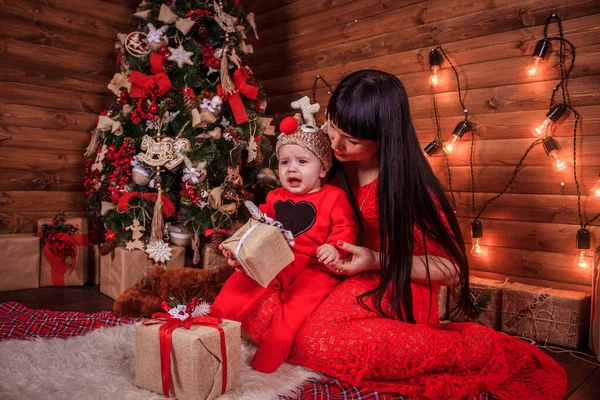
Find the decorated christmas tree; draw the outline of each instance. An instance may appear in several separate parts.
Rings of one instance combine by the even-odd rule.
[[[267,137],[270,119],[264,118],[265,95],[250,69],[242,63],[243,56],[252,52],[252,46],[245,43],[247,31],[258,37],[252,14],[245,15],[237,1],[166,1],[142,1],[134,15],[140,21],[136,32],[117,34],[117,70],[108,87],[117,97],[99,117],[88,147],[85,186],[88,199],[88,210],[104,229],[105,241],[101,249],[104,254],[119,246],[146,251],[156,262],[165,262],[170,255],[169,239],[183,245],[191,243],[195,251],[194,262],[198,262],[200,241],[211,240],[215,245],[232,227],[248,219],[241,201],[249,199],[259,202],[277,182],[269,164],[273,162],[271,141]]]

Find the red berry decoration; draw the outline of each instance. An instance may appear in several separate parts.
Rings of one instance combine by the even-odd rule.
[[[171,55],[170,51],[169,51],[167,46],[163,46],[159,48],[159,53],[166,58],[170,56]]]
[[[121,105],[125,105],[129,104],[129,97],[127,92],[126,91],[122,91],[120,95],[120,103]]]
[[[281,132],[285,134],[291,134],[295,132],[298,127],[298,123],[296,119],[293,117],[285,117],[281,122],[279,127]]]
[[[159,107],[156,103],[152,103],[149,107],[148,112],[151,114],[156,115],[159,111]]]
[[[195,189],[192,187],[188,187],[185,191],[185,196],[189,198],[194,198],[196,193],[195,194]]]

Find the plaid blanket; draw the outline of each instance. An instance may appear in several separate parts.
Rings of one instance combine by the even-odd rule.
[[[108,327],[131,322],[133,319],[116,318],[113,313],[108,311],[89,314],[78,312],[62,312],[30,309],[17,302],[0,303],[0,340],[19,339],[30,339],[34,337],[51,337],[64,338],[81,335],[97,328]]]
[[[96,328],[109,327],[131,322],[135,319],[121,318],[115,317],[113,313],[108,311],[89,314],[78,312],[62,312],[30,309],[17,302],[0,303],[0,340],[19,339],[30,339],[36,337],[46,337],[65,338],[84,334]],[[326,378],[322,380],[307,382],[300,391],[297,399],[304,400],[408,400],[406,396],[390,393],[379,393],[366,389],[362,389],[333,378]],[[494,399],[493,397],[486,395],[481,395],[474,400]]]

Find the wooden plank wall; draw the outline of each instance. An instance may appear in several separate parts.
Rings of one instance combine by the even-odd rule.
[[[543,37],[543,23],[552,12],[557,12],[564,22],[564,34],[577,48],[576,64],[568,87],[571,103],[583,117],[582,129],[578,130],[578,173],[585,219],[600,211],[600,200],[587,196],[600,170],[600,54],[600,0],[494,0],[292,0],[276,2],[261,0],[248,7],[256,13],[260,34],[252,61],[253,72],[262,80],[269,99],[268,113],[277,119],[290,111],[289,103],[305,94],[311,96],[313,80],[318,73],[335,86],[349,72],[364,68],[380,69],[399,76],[409,93],[412,114],[422,146],[434,139],[435,129],[428,77],[428,54],[431,48],[441,44],[458,69],[466,97],[465,102],[477,126],[475,163],[476,205],[478,210],[485,200],[502,190],[512,173],[514,166],[533,140],[530,127],[543,121],[553,87],[559,76],[557,51],[549,54],[544,62],[544,73],[532,79],[524,71],[537,41]],[[533,150],[509,192],[490,206],[482,216],[487,257],[470,260],[471,269],[478,275],[557,287],[589,290],[592,273],[574,267],[576,233],[579,228],[576,189],[572,174],[561,175],[551,172],[549,159],[540,145]],[[471,204],[468,137],[464,138],[450,160],[458,213],[466,241],[470,242]],[[443,69],[438,99],[443,135],[448,138],[454,126],[463,116],[457,100],[456,84],[450,69]],[[562,147],[561,156],[573,159],[573,118],[570,114],[559,125],[554,135]],[[438,176],[447,187],[446,169],[441,154],[429,159]],[[316,98],[322,105],[328,102],[327,90],[320,83]],[[591,227],[593,241],[600,240],[600,229],[597,220]],[[550,28],[551,36],[557,33],[555,25]]]
[[[85,165],[84,151],[90,137],[88,130],[94,126],[98,114],[109,104],[112,94],[106,87],[115,71],[115,57],[114,44],[117,32],[132,30],[127,26],[133,9],[126,0],[85,0],[0,0],[0,140],[0,233],[14,232],[18,227],[21,232],[35,232],[37,218],[53,216],[59,208],[66,209],[68,216],[83,216],[85,212],[85,196],[82,185]]]

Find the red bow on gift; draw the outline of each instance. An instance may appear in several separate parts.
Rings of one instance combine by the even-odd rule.
[[[230,231],[223,229],[207,229],[204,234],[206,236],[204,237],[209,237],[214,233],[221,233],[225,235],[229,235],[230,233]]]
[[[220,339],[222,362],[222,383],[221,394],[226,393],[227,381],[227,363],[226,344],[224,330],[218,325],[223,321],[219,318],[206,316],[196,317],[189,317],[183,320],[172,317],[169,313],[157,312],[152,315],[153,321],[146,321],[142,323],[145,325],[152,325],[158,323],[162,323],[159,329],[159,336],[161,363],[161,372],[163,392],[167,398],[170,394],[171,380],[170,368],[171,366],[170,359],[172,334],[175,329],[182,327],[189,330],[193,325],[198,325],[212,327],[219,331]],[[164,301],[160,306],[167,311],[171,309]]]
[[[131,199],[135,197],[141,197],[148,200],[156,201],[157,197],[157,193],[126,192],[118,201],[117,208],[119,212],[128,212],[128,204]],[[162,193],[162,211],[164,215],[168,218],[172,216],[175,213],[176,209],[174,205],[168,196]]]
[[[257,100],[258,94],[258,87],[247,84],[248,70],[245,68],[238,68],[233,75],[233,83],[236,90],[230,94],[226,94],[223,90],[221,84],[217,85],[217,89],[218,95],[228,101],[234,115],[237,125],[248,121],[249,119],[245,107],[241,98],[240,93],[246,97],[253,100]]]
[[[63,241],[73,248],[73,255],[71,265],[69,265],[61,259],[60,255],[54,253],[51,247],[51,241],[49,236],[46,241],[43,250],[45,257],[51,268],[52,286],[65,286],[65,274],[72,272],[77,262],[78,246],[87,246],[89,243],[87,234],[80,234],[70,235],[67,233],[56,232],[51,234],[53,240]],[[42,236],[42,232],[38,232],[38,237]]]
[[[152,54],[150,57],[151,71],[156,75],[146,75],[137,71],[132,71],[128,80],[131,82],[130,97],[137,98],[145,96],[147,92],[157,86],[159,95],[163,95],[172,88],[172,85],[167,74],[166,74],[164,66],[164,56],[157,54]]]

